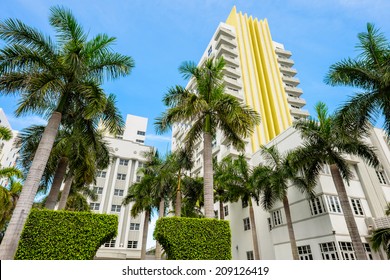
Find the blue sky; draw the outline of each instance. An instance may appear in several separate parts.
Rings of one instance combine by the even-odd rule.
[[[390,24],[387,13],[390,9],[390,0],[329,0],[325,1],[287,0],[238,1],[226,0],[130,0],[114,0],[110,1],[96,0],[69,0],[65,1],[47,0],[1,0],[0,21],[10,17],[17,18],[49,35],[53,35],[52,30],[48,23],[49,8],[54,5],[62,5],[71,9],[75,16],[91,36],[101,32],[118,38],[114,50],[133,57],[136,65],[131,75],[113,82],[108,82],[103,86],[107,92],[116,94],[119,108],[124,117],[129,113],[149,118],[146,143],[157,147],[164,153],[169,148],[170,134],[156,135],[153,125],[154,120],[165,109],[161,102],[162,97],[169,87],[177,84],[186,85],[176,68],[183,62],[188,60],[197,62],[204,51],[219,22],[225,21],[234,4],[238,10],[260,19],[268,18],[273,40],[284,44],[286,49],[291,50],[300,81],[300,86],[304,91],[303,97],[307,102],[306,109],[313,113],[313,105],[320,100],[326,102],[332,110],[357,89],[333,87],[324,84],[323,79],[330,65],[344,58],[356,56],[357,34],[365,30],[367,22],[372,22],[390,39]],[[0,105],[6,113],[13,128],[19,130],[29,125],[42,122],[39,116],[28,116],[16,119],[13,115],[17,99],[8,97],[0,96]]]

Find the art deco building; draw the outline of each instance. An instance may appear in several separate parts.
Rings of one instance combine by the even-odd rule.
[[[98,200],[90,203],[90,207],[92,211],[98,213],[117,214],[119,219],[118,234],[115,239],[103,245],[98,251],[96,257],[98,259],[139,259],[141,254],[144,215],[143,213],[133,219],[130,214],[132,203],[126,206],[122,205],[122,200],[126,196],[129,186],[135,182],[140,181],[141,177],[137,171],[145,161],[145,152],[151,151],[152,147],[144,145],[147,123],[148,119],[131,115],[127,115],[126,126],[123,135],[115,137],[109,136],[104,138],[108,142],[111,152],[111,162],[107,169],[99,171],[97,176],[96,185],[92,186],[98,195]]]
[[[297,72],[293,67],[292,53],[284,48],[283,44],[273,42],[267,20],[260,20],[237,11],[234,6],[225,23],[220,23],[199,62],[200,66],[209,57],[224,57],[226,63],[224,80],[227,92],[259,112],[261,116],[261,123],[256,128],[254,133],[246,142],[245,156],[253,167],[263,161],[258,151],[260,146],[276,144],[281,153],[301,144],[300,136],[291,126],[293,121],[309,115],[307,111],[301,108],[305,105],[305,100],[301,98],[302,90],[296,86],[301,82],[295,77]],[[291,187],[288,192],[294,228],[301,259],[356,259],[337,194],[328,167],[324,166],[316,191],[317,197],[311,201]],[[381,169],[376,170],[368,166],[358,158],[348,158],[354,175],[347,190],[358,227],[369,259],[383,259],[383,254],[372,252],[369,245],[372,230],[381,227],[390,226],[390,219],[384,216],[384,210],[390,199],[390,188],[388,176],[390,172],[390,157],[389,140],[381,130],[374,129],[369,141],[376,147],[382,163]],[[282,204],[276,204],[272,211],[266,212],[254,203],[255,219],[261,259],[292,259],[285,215]],[[248,207],[240,202],[224,204],[225,219],[230,221],[232,233],[232,254],[234,259],[253,259],[254,255]],[[234,157],[240,154],[226,140],[222,134],[218,133],[213,142],[213,156],[220,160],[229,155]],[[172,146],[173,150],[182,145],[184,137],[191,123],[178,123],[173,126],[172,137]],[[202,141],[195,146],[195,165],[191,174],[203,176]],[[191,80],[186,88],[195,90],[195,84]],[[217,217],[219,209],[216,204],[215,210]]]

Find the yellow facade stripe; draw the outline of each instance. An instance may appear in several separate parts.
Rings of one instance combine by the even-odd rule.
[[[247,14],[238,13],[234,5],[226,21],[226,23],[234,27],[236,31],[241,72],[245,101],[246,105],[250,106],[261,114],[262,121],[256,128],[251,137],[251,144],[253,152],[257,150],[260,144],[266,144],[275,137],[291,125],[291,115],[276,55],[267,20],[263,21],[248,16]]]
[[[254,83],[254,73],[250,70],[254,68],[251,65],[253,60],[252,57],[252,53],[250,49],[251,45],[250,40],[248,33],[248,27],[246,19],[246,16],[242,15],[242,13],[239,13],[239,19],[241,30],[242,38],[241,38],[244,46],[243,50],[243,61],[245,62],[246,68],[243,68],[242,71],[243,75],[246,71],[248,77],[247,81],[248,87],[250,91],[245,93],[248,98],[247,104],[257,111],[259,111],[259,108],[256,108],[255,99],[256,101],[255,95],[256,89]],[[256,151],[256,145],[258,140],[257,133],[252,135],[252,151]],[[256,132],[258,129],[256,126]]]
[[[249,22],[251,26],[252,50],[255,59],[254,63],[254,67],[256,74],[256,83],[259,84],[257,95],[260,100],[260,104],[264,111],[264,116],[269,116],[271,110],[268,89],[266,82],[265,75],[266,73],[263,68],[262,56],[261,47],[260,49],[261,44],[254,35],[254,29],[257,23],[250,19]],[[274,133],[273,123],[271,119],[267,117],[262,120],[266,122],[266,142],[267,142],[274,137],[275,131]],[[260,144],[265,144],[264,142]]]
[[[284,110],[282,110],[283,114],[282,113],[283,130],[287,129],[291,124],[291,115],[287,101],[287,96],[284,89],[284,85],[281,76],[277,60],[277,57],[274,48],[272,43],[272,46],[272,52],[270,56],[270,63],[273,67],[275,72],[275,84],[278,85],[279,91],[280,89],[280,94],[277,94],[278,102],[280,105]],[[272,39],[267,19],[266,21],[265,19],[266,30],[265,35],[271,43]]]

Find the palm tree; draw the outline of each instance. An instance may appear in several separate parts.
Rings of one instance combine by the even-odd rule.
[[[132,217],[135,217],[145,210],[144,233],[141,254],[141,259],[145,259],[146,249],[146,242],[148,227],[152,211],[154,208],[158,210],[160,218],[164,216],[166,207],[165,203],[167,198],[171,196],[172,187],[175,183],[175,181],[170,166],[170,162],[166,159],[161,158],[157,150],[155,151],[152,150],[144,155],[147,160],[144,164],[144,167],[138,171],[143,174],[140,182],[136,183],[129,187],[128,193],[123,202],[124,206],[134,201],[131,211]],[[161,246],[157,241],[155,253],[155,259],[161,259]]]
[[[219,162],[215,159],[213,163],[214,177],[214,193],[215,201],[219,201],[219,216],[221,220],[224,220],[225,216],[223,203],[231,201],[230,193],[226,183],[227,178],[230,176],[229,171],[230,166],[229,163],[231,163],[232,159],[230,156],[224,158]]]
[[[371,242],[372,247],[374,251],[379,251],[379,250],[382,246],[387,255],[387,258],[390,259],[390,228],[388,227],[386,228],[381,228],[374,230],[372,235]],[[390,216],[390,203],[388,203],[386,208],[385,210],[385,214],[386,216]]]
[[[263,194],[261,202],[262,205],[265,210],[271,210],[276,201],[282,201],[285,214],[293,259],[299,261],[299,257],[292,220],[288,197],[288,189],[291,181],[293,186],[299,189],[303,193],[305,193],[310,196],[313,195],[313,190],[315,186],[315,182],[309,183],[303,178],[298,175],[300,170],[294,166],[293,162],[294,152],[292,151],[282,156],[275,146],[266,147],[262,145],[261,150],[261,154],[265,162],[265,164],[258,167],[256,171],[261,178],[257,178],[261,190]]]
[[[130,186],[127,194],[122,203],[123,205],[127,205],[133,202],[131,210],[131,216],[134,218],[144,212],[144,217],[143,232],[141,254],[141,259],[145,259],[146,253],[146,248],[149,223],[151,219],[151,215],[153,210],[157,208],[158,202],[153,194],[152,181],[155,179],[151,176],[145,175],[141,180],[141,181]]]
[[[183,173],[190,170],[193,166],[193,161],[191,152],[183,148],[180,148],[167,157],[166,161],[168,166],[163,168],[171,169],[170,173],[176,173],[177,179],[177,185],[176,189],[173,193],[173,198],[175,202],[174,208],[175,210],[175,216],[181,217],[182,199],[182,181]]]
[[[361,238],[351,208],[343,179],[348,183],[351,176],[351,172],[347,162],[343,157],[345,154],[358,156],[365,160],[369,164],[377,167],[379,163],[373,148],[369,146],[362,140],[363,134],[350,134],[338,125],[336,117],[328,115],[327,107],[324,103],[320,102],[315,107],[318,121],[312,118],[297,121],[294,126],[301,134],[303,141],[303,147],[297,149],[296,151],[302,165],[305,165],[306,170],[305,174],[309,181],[317,179],[321,169],[324,164],[330,165],[331,175],[339,197],[346,224],[355,250],[357,259],[367,259]]]
[[[167,131],[174,123],[183,122],[190,124],[191,126],[184,140],[186,145],[186,149],[192,151],[195,143],[203,139],[203,165],[204,187],[204,204],[205,216],[208,218],[214,218],[214,209],[212,159],[212,139],[216,134],[218,128],[232,145],[242,151],[245,147],[245,143],[243,139],[247,137],[252,133],[254,128],[260,121],[260,117],[258,113],[247,106],[243,105],[234,97],[225,93],[225,88],[223,82],[223,70],[226,62],[222,58],[214,60],[213,58],[206,60],[202,66],[197,67],[195,63],[191,62],[185,62],[180,66],[179,70],[185,79],[194,79],[196,87],[196,91],[191,91],[180,86],[176,86],[170,89],[163,99],[163,103],[169,108],[160,117],[156,119],[155,125],[157,132],[161,133]]]
[[[347,122],[355,122],[357,129],[369,121],[374,123],[378,114],[384,115],[384,129],[390,134],[390,105],[389,101],[390,91],[390,81],[389,77],[390,73],[389,63],[390,57],[390,46],[389,42],[381,32],[371,23],[367,23],[367,32],[363,32],[358,34],[359,43],[357,44],[357,48],[360,52],[355,59],[348,58],[332,65],[324,81],[333,86],[340,85],[356,87],[362,89],[363,91],[350,98],[341,109],[341,114],[348,117]]]
[[[184,217],[200,218],[204,217],[204,216],[201,210],[204,204],[203,183],[203,177],[196,177],[194,178],[189,176],[185,176],[182,180],[182,194],[183,196],[181,208],[181,216]]]
[[[228,162],[227,172],[227,176],[225,178],[225,183],[230,193],[230,197],[232,202],[236,202],[241,198],[242,203],[249,206],[249,213],[250,227],[252,235],[252,239],[254,251],[254,259],[259,261],[260,257],[260,253],[258,244],[256,224],[254,214],[253,204],[252,200],[254,199],[257,204],[259,204],[260,194],[260,190],[258,186],[257,178],[259,178],[259,173],[256,168],[251,168],[248,163],[246,158],[242,155],[232,161]]]
[[[14,178],[22,179],[22,175],[21,171],[13,167],[6,168],[0,169],[0,178],[7,178],[8,182],[7,186],[0,186],[0,230],[4,229],[6,224],[10,219],[19,197],[22,189],[22,184]]]
[[[107,167],[109,163],[109,152],[107,144],[103,139],[101,131],[94,129],[92,125],[88,125],[89,121],[81,119],[74,121],[71,127],[61,126],[58,133],[43,176],[44,180],[41,184],[51,184],[50,191],[45,203],[45,207],[53,210],[57,202],[61,186],[68,170],[68,177],[72,173],[82,172],[84,178],[89,174],[89,178],[85,180],[78,178],[86,184],[93,183],[95,179],[96,169],[103,169]],[[25,129],[20,133],[19,138],[21,145],[20,154],[21,164],[24,170],[30,169],[31,162],[44,130],[44,126],[32,126]],[[67,197],[67,190],[61,194],[66,203]]]
[[[107,103],[107,97],[102,89],[101,85],[105,78],[114,79],[129,74],[134,65],[132,58],[111,51],[111,46],[115,39],[104,34],[100,34],[87,41],[88,35],[76,20],[71,11],[62,7],[52,7],[49,20],[50,24],[56,30],[56,44],[50,38],[33,28],[16,19],[10,19],[0,22],[0,37],[7,43],[0,51],[0,93],[5,95],[20,94],[20,98],[16,112],[17,116],[30,112],[43,113],[50,117],[28,174],[18,203],[0,249],[0,259],[12,259],[16,251],[21,232],[32,205],[41,178],[57,133],[62,117],[70,119],[67,114],[69,108],[83,109],[82,114],[85,119],[90,119],[104,110]],[[117,133],[116,128],[108,119],[102,119],[103,123],[113,134]]]
[[[388,259],[390,259],[390,228],[379,228],[374,231],[371,240],[371,244],[374,251],[378,251],[381,247],[385,250]]]
[[[7,141],[11,139],[12,137],[12,132],[9,128],[2,126],[0,126],[0,140],[5,140]]]

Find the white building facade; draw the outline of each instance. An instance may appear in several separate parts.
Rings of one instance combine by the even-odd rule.
[[[12,130],[12,128],[2,108],[0,108],[0,126],[3,126],[9,128],[12,132],[12,137],[9,141],[0,140],[0,168],[13,167],[15,168],[19,153],[19,149],[16,144],[17,137],[18,135],[18,131],[14,130]],[[8,183],[6,179],[0,179],[0,185],[4,186]]]
[[[133,203],[123,206],[122,202],[127,193],[128,189],[134,182],[138,182],[141,178],[137,171],[146,160],[145,153],[149,152],[152,148],[143,144],[146,135],[147,119],[131,115],[128,115],[126,121],[126,127],[122,136],[116,138],[109,136],[105,137],[111,150],[111,162],[107,169],[99,171],[97,176],[96,185],[92,186],[98,195],[98,200],[90,203],[90,207],[93,212],[100,213],[114,214],[118,215],[119,224],[118,227],[118,234],[113,240],[103,245],[97,252],[96,259],[140,259],[141,251],[143,229],[144,213],[136,217],[131,217],[130,212]]]

